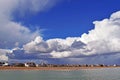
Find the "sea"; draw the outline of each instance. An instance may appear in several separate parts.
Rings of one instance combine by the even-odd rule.
[[[120,80],[120,68],[106,68],[102,69],[91,69],[75,70],[68,70],[70,71],[66,70],[61,71],[57,70],[59,71],[55,70],[56,71],[52,70],[50,71],[44,70],[0,70],[0,80]]]

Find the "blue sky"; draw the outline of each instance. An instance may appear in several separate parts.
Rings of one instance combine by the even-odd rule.
[[[60,64],[64,63],[81,64],[120,64],[120,42],[120,9],[119,0],[102,0],[98,1],[94,0],[0,0],[0,61],[32,61],[30,60],[41,62],[39,61],[44,61],[48,63],[55,63]]]
[[[92,22],[96,20],[101,20],[105,18],[107,18],[114,12],[119,10],[120,8],[119,4],[120,2],[119,0],[114,0],[116,1],[110,0],[102,0],[98,1],[94,0],[90,1],[86,0],[75,0],[77,1],[71,0],[62,0],[62,1],[58,3],[53,7],[51,9],[40,12],[33,14],[26,13],[23,17],[19,16],[19,14],[15,16],[15,18],[14,20],[18,22],[22,22],[22,24],[26,25],[32,30],[36,29],[35,25],[36,26],[40,29],[43,29],[43,32],[42,32],[44,39],[55,38],[65,38],[69,36],[74,37],[80,36],[84,33],[86,33],[90,30],[94,28],[94,26]]]

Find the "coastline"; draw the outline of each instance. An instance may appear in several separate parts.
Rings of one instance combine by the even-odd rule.
[[[40,71],[45,70],[50,70],[61,71],[65,71],[63,70],[67,71],[76,70],[80,70],[87,69],[85,70],[90,69],[97,69],[110,68],[120,68],[120,65],[119,67],[115,67],[111,66],[113,67],[0,67],[0,71],[3,70],[42,70]]]

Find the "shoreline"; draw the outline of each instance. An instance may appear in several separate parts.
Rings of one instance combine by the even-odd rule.
[[[97,69],[110,68],[120,68],[120,66],[116,67],[110,66],[112,67],[0,67],[0,71],[3,70],[39,70],[41,71],[44,70],[42,71],[49,70],[55,71],[53,70],[58,71],[65,71],[63,70],[67,71],[76,70],[80,70],[87,69],[85,70],[90,69]]]

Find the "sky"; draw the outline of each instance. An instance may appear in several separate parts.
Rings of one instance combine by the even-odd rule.
[[[23,62],[25,61],[42,62],[60,64],[120,64],[120,42],[120,7],[119,5],[120,1],[118,0],[102,0],[98,1],[94,0],[89,1],[87,0],[0,0],[0,61],[9,61],[7,62],[18,61]]]

